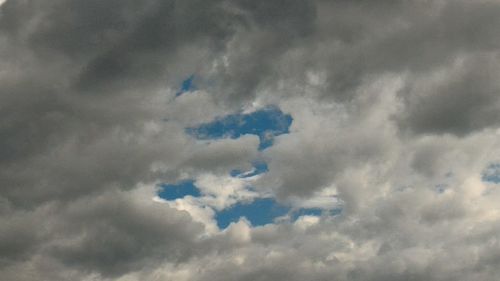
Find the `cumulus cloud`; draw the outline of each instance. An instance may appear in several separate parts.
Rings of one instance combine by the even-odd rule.
[[[466,1],[376,1],[188,0],[146,1],[8,0],[0,2],[0,273],[4,281],[52,280],[136,281],[141,280],[465,280],[491,281],[499,279],[500,185],[492,169],[500,163],[500,113],[499,56],[500,2],[492,0]],[[188,129],[232,116],[248,116],[271,107],[291,118],[290,128],[274,136],[269,146],[261,147],[257,127],[231,137],[197,139]],[[223,229],[217,226],[217,213],[237,204],[267,197],[290,209],[317,208],[324,213],[298,213],[297,219],[275,218],[272,223],[255,226],[243,217]],[[202,196],[165,200],[157,197],[158,185],[192,179]],[[194,88],[178,96],[184,80],[194,76]],[[265,163],[267,168],[257,173],[256,163]]]

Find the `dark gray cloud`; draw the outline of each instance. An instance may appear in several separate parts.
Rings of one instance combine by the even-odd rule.
[[[438,134],[447,133],[457,135],[464,135],[479,130],[497,127],[500,123],[500,117],[498,113],[500,108],[499,87],[496,77],[498,73],[498,54],[486,54],[467,57],[456,67],[447,68],[440,73],[434,73],[435,79],[432,74],[423,79],[418,79],[415,84],[411,82],[406,92],[410,92],[406,99],[407,105],[404,112],[400,117],[400,126],[404,129],[409,129],[417,133]]]
[[[0,245],[0,251],[2,254],[0,261],[0,268],[27,259],[39,245],[42,240],[43,233],[35,231],[34,226],[39,219],[43,219],[43,217],[35,215],[29,212],[21,213],[17,213],[13,210],[6,210],[10,209],[5,199],[2,199],[2,210],[0,233],[1,240]]]
[[[164,205],[139,203],[118,192],[111,192],[97,197],[85,198],[74,203],[66,209],[58,231],[62,236],[60,241],[55,241],[48,251],[63,263],[72,266],[80,267],[88,271],[95,270],[105,275],[119,276],[126,272],[155,266],[158,260],[166,259],[175,262],[187,260],[193,253],[197,252],[197,240],[202,231],[202,226],[193,222],[187,213],[173,210]]]
[[[6,0],[0,7],[0,234],[0,276],[6,280],[349,280],[498,280],[499,193],[497,184],[481,182],[481,172],[499,159],[500,94],[498,80],[500,9],[499,1],[308,1],[186,0],[148,1]],[[341,216],[303,217],[294,222],[285,219],[263,227],[251,227],[243,220],[221,232],[214,225],[212,209],[200,207],[195,199],[170,204],[153,201],[156,184],[188,178],[204,180],[205,188],[219,191],[211,203],[222,206],[246,196],[231,196],[234,188],[244,189],[250,182],[255,190],[286,203],[333,199],[343,203]],[[271,103],[293,117],[290,133],[278,136],[273,146],[259,152],[257,137],[200,141],[187,136],[185,129],[231,113],[256,110]],[[230,169],[249,170],[255,160],[266,160],[270,172],[249,182],[230,182]],[[183,79],[195,74],[196,89],[175,98]]]

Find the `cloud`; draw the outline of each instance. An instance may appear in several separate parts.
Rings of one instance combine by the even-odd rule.
[[[412,93],[407,99],[406,113],[401,114],[401,127],[412,130],[418,133],[444,133],[462,135],[475,131],[498,126],[499,118],[496,113],[500,103],[497,93],[499,89],[497,83],[493,77],[498,71],[496,66],[497,56],[492,54],[484,54],[480,55],[472,55],[460,60],[452,65],[436,71],[422,79],[418,79],[408,87]]]
[[[498,1],[304,1],[148,0],[144,1],[0,0],[0,249],[0,276],[8,281],[61,280],[135,281],[140,280],[464,280],[493,281],[499,277],[499,192],[493,169],[500,160],[500,100],[498,79],[500,8]],[[187,128],[199,128],[231,115],[236,129],[244,119],[271,108],[282,117],[265,119],[266,128],[278,128],[267,134],[234,133],[230,138],[199,138]],[[264,226],[235,215],[226,229],[217,228],[217,213],[262,198],[290,208],[292,218],[279,218]],[[158,185],[178,183],[191,179],[201,195],[168,201],[157,198]],[[265,149],[260,149],[271,133],[273,139]]]
[[[47,251],[57,259],[66,265],[80,267],[86,270],[96,270],[106,276],[119,276],[127,272],[151,266],[163,258],[174,262],[186,260],[196,248],[197,239],[202,229],[201,225],[194,223],[186,212],[178,212],[164,205],[156,204],[148,197],[136,199],[142,195],[114,192],[109,192],[97,197],[84,198],[71,204],[65,211],[65,215],[58,221],[63,223],[58,231],[64,235],[62,239],[53,242]]]

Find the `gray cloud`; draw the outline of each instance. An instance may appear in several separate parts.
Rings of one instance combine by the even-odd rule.
[[[481,173],[489,164],[499,162],[500,98],[498,80],[500,6],[497,1],[227,1],[155,1],[57,1],[8,0],[0,6],[0,266],[0,276],[6,280],[318,280],[497,280],[500,273],[497,236],[500,217],[498,184],[481,182]],[[251,227],[243,220],[223,231],[215,230],[212,213],[186,201],[171,205],[154,201],[156,184],[203,177],[218,185],[232,169],[248,170],[254,160],[266,160],[270,171],[253,181],[255,190],[287,203],[327,196],[342,201],[343,212],[338,216],[301,217],[295,223],[285,219],[262,227]],[[184,129],[230,113],[256,110],[271,103],[293,117],[290,133],[278,136],[273,146],[259,152],[256,136],[206,141],[194,140]],[[196,90],[175,98],[183,79],[194,74]]]
[[[498,112],[500,101],[498,97],[499,86],[495,78],[498,71],[496,64],[498,59],[496,54],[487,54],[468,57],[457,67],[452,67],[434,75],[439,76],[445,76],[435,78],[436,82],[429,82],[433,80],[432,76],[415,83],[408,88],[412,92],[407,99],[406,112],[401,115],[401,127],[412,130],[418,133],[446,133],[458,135],[462,135],[487,128],[497,127],[500,123]],[[441,73],[447,70],[447,74]]]
[[[155,262],[163,258],[173,261],[184,261],[196,251],[197,238],[201,232],[201,225],[192,222],[187,213],[180,212],[170,209],[164,205],[138,203],[116,191],[96,197],[86,198],[72,204],[66,209],[63,223],[58,231],[64,235],[61,241],[54,241],[54,244],[48,251],[63,263],[89,270],[96,270],[105,275],[119,276],[125,272],[155,265]]]

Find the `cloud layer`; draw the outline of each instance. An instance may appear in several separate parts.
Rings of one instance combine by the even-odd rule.
[[[385,280],[496,281],[500,275],[500,186],[497,166],[500,161],[500,2],[492,0],[465,1],[422,1],[188,0],[100,1],[56,0],[50,1],[0,0],[0,268],[2,281],[112,280],[117,281],[159,280]],[[248,116],[271,108],[293,119],[288,127],[273,135],[268,147],[261,147],[266,135],[250,134],[197,138],[185,130],[236,116]],[[272,198],[287,208],[343,209],[340,214],[327,213],[277,217],[273,223],[255,227],[245,217],[223,229],[217,226],[217,212],[259,198]],[[156,198],[160,184],[181,182],[192,179],[203,195],[167,201]],[[230,176],[233,170],[251,173],[256,162],[268,164],[265,172],[247,177]],[[182,83],[191,78],[189,89]]]

